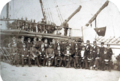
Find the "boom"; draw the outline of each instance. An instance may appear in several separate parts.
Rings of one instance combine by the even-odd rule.
[[[96,13],[88,22],[86,25],[87,26],[89,26],[89,23],[91,23],[95,20],[98,15],[104,8],[108,6],[109,1],[106,1],[103,5]]]
[[[80,6],[68,17],[69,18],[65,20],[61,25],[61,26],[65,26],[63,25],[65,24],[78,12],[79,12],[82,6]]]

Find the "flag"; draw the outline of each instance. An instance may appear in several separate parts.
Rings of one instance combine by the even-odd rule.
[[[98,35],[99,36],[105,36],[106,31],[106,27],[103,27],[99,28],[94,28],[94,29]]]

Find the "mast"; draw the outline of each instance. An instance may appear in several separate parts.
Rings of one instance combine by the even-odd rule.
[[[9,2],[7,3],[6,12],[7,12],[6,15],[6,19],[8,20],[9,19]],[[7,29],[8,27],[9,21],[8,21],[7,22]]]
[[[45,21],[46,19],[45,13],[43,9],[43,5],[42,0],[39,0],[41,5],[41,6],[42,11],[43,15]]]

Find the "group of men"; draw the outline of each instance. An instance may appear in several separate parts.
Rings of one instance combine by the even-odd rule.
[[[70,67],[79,68],[92,69],[90,68],[105,70],[107,67],[110,71],[111,70],[112,60],[111,62],[111,57],[113,53],[111,48],[109,44],[107,44],[107,47],[104,47],[104,42],[101,42],[101,46],[98,46],[96,41],[93,42],[93,45],[91,45],[89,40],[88,39],[85,46],[83,42],[78,42],[74,40],[71,39],[71,41],[69,40],[62,41],[58,40],[55,41],[54,38],[52,42],[50,42],[46,39],[42,40],[42,37],[36,38],[38,37],[34,37],[32,42],[31,38],[27,38],[26,42],[24,36],[22,36],[19,41],[14,37],[12,38],[12,42],[8,45],[11,49],[11,54],[13,58],[12,63],[16,65],[16,66],[21,63],[23,67],[26,62],[30,67],[32,64],[36,64],[39,66],[49,66],[64,67],[68,68]]]
[[[32,21],[33,20],[29,21],[28,22],[27,17],[24,21],[22,17],[20,21],[19,19],[13,22],[11,23],[13,24],[8,24],[11,29],[16,29],[23,30],[31,32],[38,32],[43,33],[47,33],[51,34],[54,33],[55,29],[56,31],[57,29],[57,34],[59,34],[61,33],[58,33],[58,30],[62,29],[60,28],[62,27],[58,28],[60,27],[55,25],[57,24],[51,22],[47,22],[43,19],[41,19],[43,20],[37,23],[34,21],[36,20]],[[63,25],[64,31],[64,35],[67,36],[69,27],[68,24],[69,23],[64,23]]]

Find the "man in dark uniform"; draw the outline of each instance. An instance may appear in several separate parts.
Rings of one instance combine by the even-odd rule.
[[[62,46],[60,40],[59,42],[59,38],[55,44],[55,48],[53,49],[57,50],[57,47],[60,46],[60,50]]]
[[[83,46],[80,51],[80,57],[81,55],[80,62],[81,68],[85,68],[85,47]]]
[[[100,57],[100,48],[98,46],[95,59],[93,67],[97,70],[100,66],[100,60],[101,62]]]
[[[46,49],[46,56],[47,62],[47,66],[49,66],[53,65],[54,57],[54,48],[53,50],[52,45],[49,45],[49,48]]]
[[[68,23],[64,23],[63,27],[64,25],[64,36],[67,36],[69,26]],[[65,19],[65,21],[66,21],[66,20]]]
[[[87,59],[90,53],[90,46],[91,48],[90,42],[91,41],[87,40],[85,48],[85,66],[86,70],[88,67],[87,62],[88,60]]]
[[[70,48],[70,50],[74,51],[74,45],[72,41],[70,40],[66,43],[66,47],[69,46]]]
[[[87,64],[89,69],[92,69],[92,67],[94,63],[93,64],[94,60],[93,49],[94,48],[90,47],[90,52],[87,58],[87,62],[89,62]]]
[[[21,57],[22,63],[22,67],[24,67],[24,60],[27,59],[28,59],[29,63],[29,67],[30,65],[30,60],[28,52],[28,49],[27,49],[25,44],[23,44],[23,48],[21,50]]]
[[[43,44],[42,39],[42,37],[39,37],[37,42],[37,46],[38,50],[41,50],[41,45]]]
[[[38,28],[38,32],[42,33],[43,32],[42,23],[41,25],[39,21],[37,27]]]
[[[35,59],[36,64],[37,62],[38,68],[40,66],[38,58],[38,55],[42,53],[36,49],[34,43],[33,45],[30,49],[30,53],[32,57],[31,57],[34,61]]]
[[[29,32],[33,32],[32,25],[32,20],[31,20],[28,25],[28,30]]]
[[[32,44],[35,45],[36,50],[38,48],[37,45],[38,47],[37,42],[37,37],[34,37]]]
[[[64,62],[67,68],[70,66],[70,64],[73,58],[72,58],[73,52],[70,50],[70,47],[68,46],[66,47],[66,50],[64,51]],[[68,62],[67,61],[68,61]],[[67,63],[66,63],[67,62]],[[67,65],[66,64],[67,64]]]
[[[41,44],[41,49],[39,50],[40,52],[39,51],[40,56],[39,61],[40,59],[40,65],[41,63],[44,67],[46,64],[46,60],[47,62],[46,56],[45,47],[44,49],[44,44]],[[43,62],[42,63],[42,61],[43,61]]]
[[[113,54],[112,49],[111,49],[109,44],[107,44],[107,47],[104,51],[104,58],[103,56],[104,60],[104,69],[106,69],[106,64],[108,67],[109,71],[111,71],[112,63],[111,59],[112,55]]]
[[[24,30],[24,22],[23,18],[21,18],[20,25],[20,29]]]
[[[97,55],[97,49],[98,47],[96,41],[93,41],[93,50],[92,48],[93,52],[93,60],[94,62]]]
[[[62,52],[60,48],[60,46],[58,46],[56,51],[55,52],[55,66],[57,66],[57,63],[59,66],[60,68],[62,61]],[[59,65],[58,63],[58,59],[59,61]]]
[[[51,44],[53,49],[55,50],[56,46],[55,48],[55,39],[52,39],[52,40]]]
[[[100,53],[100,66],[101,64],[100,69],[104,70],[104,53],[105,47],[104,46],[104,42],[101,42]]]
[[[54,48],[53,50],[52,45],[49,45],[49,48],[46,49],[46,54],[47,62],[47,66],[49,66],[53,65],[54,57],[55,56],[54,53]]]
[[[62,40],[61,47],[61,51],[64,52],[66,48],[65,45],[66,47],[65,43],[67,42],[63,41]]]
[[[84,42],[81,42],[80,45],[79,50],[82,50],[83,47],[85,47],[84,44]]]
[[[24,28],[27,32],[28,30],[28,24],[27,17],[24,23],[25,23],[25,28]]]
[[[47,33],[46,26],[46,20],[45,22],[44,17],[41,22],[43,31],[43,33]]]
[[[77,49],[80,50],[80,43],[76,43],[78,42],[76,40],[74,44],[74,40],[73,43],[74,45],[73,46],[75,51],[75,48],[79,48]]]
[[[33,21],[32,26],[33,32],[36,32],[36,26],[37,24],[34,19],[34,23]]]
[[[27,43],[26,42],[28,51],[29,53],[31,46],[32,48],[32,43],[30,38],[28,38],[28,42]]]
[[[12,57],[13,57],[12,64],[15,64],[17,67],[18,63],[18,53],[17,42],[15,36],[13,36],[12,41],[13,42],[11,42],[9,47],[13,48],[11,49]]]
[[[24,38],[24,36],[22,36],[20,41],[18,43],[18,48],[21,48],[19,49],[23,48],[23,44],[25,43]]]
[[[80,61],[81,57],[80,52],[78,49],[78,47],[76,47],[74,53],[74,68],[77,68],[77,66],[80,66]]]
[[[44,44],[45,50],[49,47],[48,42],[47,38],[46,40],[45,38]]]
[[[18,57],[21,59],[21,49],[23,49],[23,44],[25,44],[24,37],[23,35],[20,40],[20,42],[19,40],[17,44],[18,48]],[[19,61],[21,62],[21,60]]]
[[[32,43],[30,38],[28,38],[28,42],[26,43],[28,51],[29,59],[29,66],[31,66],[31,61],[30,58],[31,60],[30,48],[32,47]]]
[[[109,59],[110,60],[111,60],[113,53],[112,49],[110,48],[110,44],[107,44],[107,51]]]
[[[117,68],[120,72],[120,54],[116,57],[117,60],[117,62],[118,68]]]

